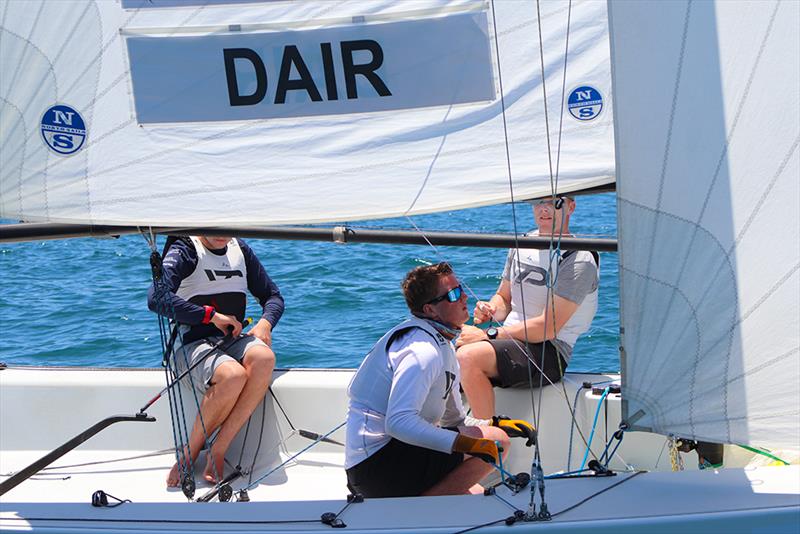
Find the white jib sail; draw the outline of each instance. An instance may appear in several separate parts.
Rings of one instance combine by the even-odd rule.
[[[510,201],[500,80],[501,76],[515,198],[549,194],[551,170],[558,166],[561,193],[613,182],[613,138],[606,5],[597,2],[543,2],[541,12],[552,160],[548,158],[536,3],[532,1],[495,2],[456,0],[259,2],[222,0],[163,0],[77,1],[1,0],[0,11],[0,217],[31,221],[160,225],[280,224],[354,220],[413,214]],[[566,105],[557,162],[563,82]],[[568,18],[570,28],[566,82],[563,78]]]
[[[795,449],[800,445],[800,182],[800,107],[795,96],[800,83],[800,39],[796,28],[800,15],[799,2],[611,2],[609,6],[614,80],[619,219],[621,310],[624,386],[627,416],[644,412],[637,425],[660,433],[724,443],[770,444]]]

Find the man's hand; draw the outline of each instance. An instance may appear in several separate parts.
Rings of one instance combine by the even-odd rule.
[[[226,335],[230,334],[231,336],[236,337],[242,332],[242,325],[236,318],[216,312],[213,316],[210,321],[212,323],[222,332]]]
[[[492,425],[501,429],[510,437],[520,437],[527,438],[526,446],[531,446],[536,435],[536,431],[532,424],[522,420],[511,419],[505,416],[492,416]]]
[[[496,306],[490,302],[484,301],[477,301],[473,314],[474,323],[477,324],[483,323],[492,320],[492,319],[496,312]]]
[[[489,439],[481,438],[473,438],[463,434],[459,433],[453,445],[452,452],[458,452],[474,456],[488,463],[495,464],[499,463],[499,451],[495,442]]]
[[[488,338],[484,330],[470,325],[463,325],[460,336],[456,342],[456,346],[460,347],[464,345],[480,341],[487,340]]]
[[[266,345],[271,346],[271,334],[272,326],[270,322],[262,318],[258,322],[247,334],[248,335],[253,336],[263,341]]]

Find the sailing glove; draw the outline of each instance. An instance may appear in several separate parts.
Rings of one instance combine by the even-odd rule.
[[[463,453],[477,457],[486,462],[495,465],[499,463],[499,455],[500,451],[495,442],[489,439],[481,438],[473,438],[459,433],[452,447],[453,452]]]
[[[491,425],[503,429],[509,437],[522,437],[527,439],[525,446],[531,447],[536,436],[536,430],[533,425],[523,420],[511,419],[509,417],[500,415],[502,416],[493,416]]]

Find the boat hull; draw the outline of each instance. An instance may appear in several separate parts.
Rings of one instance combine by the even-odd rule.
[[[298,430],[326,434],[344,421],[347,387],[353,370],[293,370],[276,372],[272,392],[257,411],[247,440],[241,433],[229,450],[228,461],[242,466],[247,475],[232,482],[234,491],[250,485],[250,502],[189,502],[181,492],[164,488],[164,476],[174,461],[168,401],[160,399],[149,412],[157,422],[116,423],[56,461],[51,467],[0,496],[0,530],[14,532],[247,532],[317,532],[333,528],[320,520],[324,513],[332,513],[352,532],[456,532],[489,523],[481,531],[507,530],[504,520],[517,511],[528,512],[531,500],[529,487],[517,494],[500,485],[495,495],[373,499],[348,505],[342,446],[308,440]],[[800,523],[800,467],[744,467],[748,458],[726,448],[726,469],[698,472],[694,454],[685,455],[686,471],[671,472],[664,436],[628,432],[610,466],[618,471],[614,476],[547,480],[545,497],[552,519],[546,523],[518,521],[513,528],[526,531],[544,527],[556,531],[663,532],[668,530],[738,532],[796,532]],[[0,473],[7,475],[24,467],[98,421],[115,413],[134,413],[163,386],[163,373],[150,370],[15,368],[0,371]],[[602,389],[616,376],[568,374],[564,383],[534,391],[498,390],[498,409],[513,416],[533,419],[532,402],[539,415],[542,459],[546,473],[579,467],[587,453],[582,439],[592,439],[591,452],[599,457],[619,423],[620,395],[612,394],[604,397],[580,386],[588,380]],[[515,439],[506,468],[512,472],[530,471],[531,450]],[[90,498],[97,489],[132,502],[113,508],[92,508]],[[186,420],[194,418],[192,392],[183,390]],[[577,426],[570,441],[570,409],[574,402]],[[196,480],[201,481],[203,454],[195,467]],[[212,489],[199,481],[196,497]],[[343,442],[342,427],[330,436]],[[256,437],[261,437],[261,448],[255,448]],[[536,491],[537,511],[542,500]]]

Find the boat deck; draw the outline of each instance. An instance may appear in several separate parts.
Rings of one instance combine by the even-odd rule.
[[[344,392],[352,372],[277,372],[273,392],[257,410],[248,432],[241,432],[228,450],[226,475],[239,462],[249,474],[230,483],[234,492],[248,485],[251,466],[254,481],[270,473],[249,491],[250,502],[189,502],[179,489],[166,489],[165,478],[174,461],[168,403],[160,401],[150,413],[158,418],[156,423],[124,422],[112,425],[29,480],[24,481],[0,498],[0,531],[111,532],[219,531],[234,532],[318,531],[332,528],[320,521],[321,514],[341,512],[348,503],[343,448],[338,444],[318,443],[300,435],[296,427],[343,441]],[[712,530],[748,531],[768,513],[770,529],[795,533],[800,522],[800,466],[747,468],[728,468],[717,471],[651,472],[638,474],[624,471],[626,463],[641,469],[670,469],[663,437],[639,432],[627,436],[611,466],[620,473],[610,477],[547,480],[546,501],[555,517],[547,528],[581,531],[589,520],[593,530],[620,532],[658,531],[658,525],[669,531],[708,522]],[[0,403],[4,408],[0,423],[0,480],[28,465],[103,418],[115,413],[132,413],[160,388],[161,374],[144,371],[51,371],[11,368],[0,373]],[[339,516],[351,532],[406,531],[454,532],[490,522],[500,522],[486,531],[508,529],[502,521],[516,510],[529,510],[530,488],[516,494],[501,486],[495,496],[460,496],[429,498],[372,499],[352,504]],[[550,431],[539,433],[546,474],[564,468],[568,450],[569,418],[560,387],[543,390],[541,414]],[[592,449],[599,457],[605,444],[606,427],[612,434],[619,422],[619,398],[609,395],[604,411],[597,396],[588,391],[579,398],[575,417],[587,437],[596,413],[601,421]],[[504,389],[498,397],[498,409],[530,419],[530,394]],[[531,451],[514,439],[506,468],[513,473],[530,470]],[[92,494],[98,490],[131,502],[115,508],[95,508],[90,505]],[[212,488],[202,480],[203,452],[195,465],[196,499]],[[573,399],[572,382],[607,381],[614,376],[572,375],[567,393]],[[585,447],[576,434],[571,451],[573,468],[580,463]],[[524,523],[533,529],[540,523]]]
[[[89,503],[94,492],[100,489],[112,495],[135,502],[184,502],[188,500],[179,488],[166,488],[166,475],[176,460],[172,451],[78,451],[73,452],[44,471],[22,483],[2,498],[5,502],[66,502]],[[261,501],[334,500],[346,498],[348,493],[342,453],[309,451],[279,468],[249,491],[251,499]],[[0,474],[9,475],[16,468],[30,464],[49,451],[36,451],[14,452],[10,451],[0,454]],[[205,456],[202,452],[195,467],[196,499],[214,487],[202,478]],[[284,451],[273,457],[273,465],[262,465],[256,468],[252,480],[256,480],[290,458],[291,454]],[[232,481],[231,486],[238,491],[250,483],[249,465],[244,465],[245,475]],[[299,435],[288,437],[287,442],[297,441],[302,445],[312,443]],[[226,475],[235,472],[231,466],[226,466]]]
[[[90,466],[54,470],[45,476],[27,482],[8,493],[0,504],[0,530],[37,528],[46,530],[77,529],[83,533],[98,529],[106,531],[161,531],[167,524],[171,530],[241,532],[279,530],[324,531],[332,528],[318,520],[326,512],[340,513],[347,504],[343,470],[334,453],[310,453],[306,459],[289,464],[250,491],[251,503],[191,503],[176,507],[174,503],[187,501],[181,492],[164,488],[164,478],[172,460],[169,455],[117,462],[102,467]],[[690,516],[716,526],[714,514],[725,514],[748,523],[767,508],[781,518],[786,528],[776,530],[790,532],[800,523],[800,466],[721,470],[714,472],[688,471],[680,473],[623,473],[610,477],[547,481],[546,497],[549,509],[554,516],[548,528],[579,529],[589,521],[603,533],[613,525],[617,532],[635,532],[657,516],[663,528],[673,528]],[[352,504],[338,516],[350,531],[406,530],[413,533],[435,525],[443,532],[453,532],[498,520],[497,528],[507,528],[502,521],[516,510],[528,511],[530,488],[516,494],[501,486],[495,496],[462,496],[433,498],[371,499]],[[92,493],[98,489],[133,502],[114,508],[94,508],[89,505]],[[72,460],[98,461],[100,454],[76,454]],[[209,488],[201,484],[198,488],[198,496]],[[234,489],[242,486],[244,481],[234,481]]]

